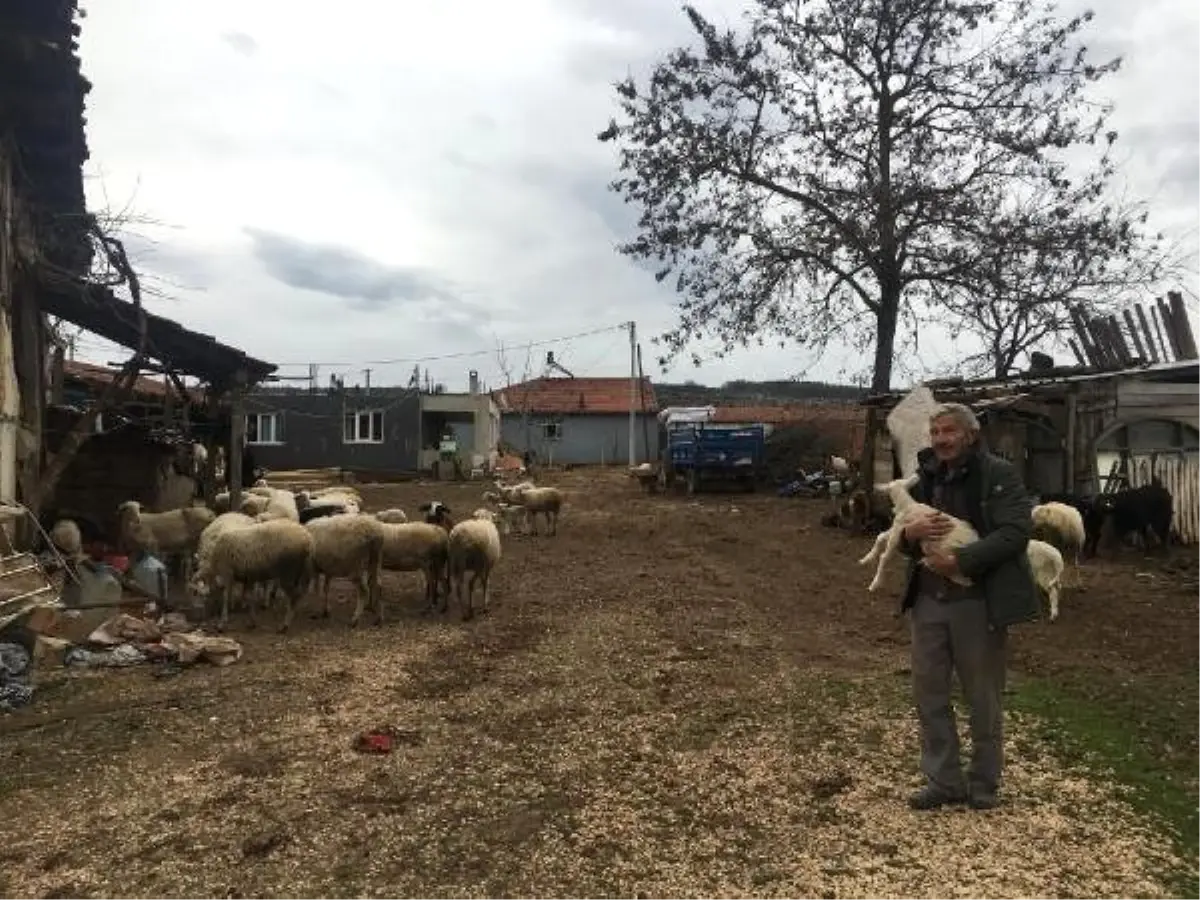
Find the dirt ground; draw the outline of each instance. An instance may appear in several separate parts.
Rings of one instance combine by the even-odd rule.
[[[0,809],[9,825],[0,867],[0,892],[7,896],[992,896],[1169,896],[1168,875],[1181,864],[1162,824],[1142,816],[1125,792],[1061,757],[1044,737],[1056,724],[1017,708],[1010,715],[1006,804],[994,812],[908,812],[903,799],[917,785],[915,729],[908,703],[906,622],[894,616],[901,566],[877,598],[865,593],[870,574],[854,564],[870,543],[818,525],[825,502],[737,494],[671,498],[642,495],[619,471],[590,471],[547,478],[571,492],[557,537],[507,539],[489,613],[469,623],[421,614],[418,576],[386,574],[387,624],[350,630],[348,601],[325,623],[300,612],[292,635],[233,627],[246,655],[228,669],[197,668],[159,679],[146,670],[42,673],[34,705],[0,720]],[[1180,734],[1150,739],[1153,751],[1196,758],[1197,591],[1195,553],[1179,551],[1166,563],[1132,554],[1083,567],[1084,590],[1064,597],[1060,622],[1031,624],[1012,633],[1014,682],[1079,684],[1106,702],[1143,709],[1141,698],[1177,697]],[[440,499],[461,515],[480,505],[480,485],[416,484],[362,488],[369,509]],[[390,756],[361,755],[352,748],[357,733],[379,725],[399,728],[402,740]]]

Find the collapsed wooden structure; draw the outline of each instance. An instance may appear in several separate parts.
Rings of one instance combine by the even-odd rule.
[[[1088,494],[1144,484],[1156,477],[1171,489],[1176,501],[1175,535],[1188,544],[1200,540],[1200,498],[1196,497],[1200,480],[1200,363],[1181,297],[1172,293],[1170,301],[1157,305],[1151,318],[1138,306],[1122,315],[1128,330],[1123,333],[1116,316],[1093,320],[1075,309],[1076,332],[1073,351],[1085,361],[1076,366],[1057,366],[1039,353],[1029,371],[1005,378],[945,378],[925,382],[940,402],[963,402],[978,412],[989,448],[1019,465],[1029,488],[1040,493],[1067,491]],[[884,429],[876,437],[876,481],[892,478],[895,468],[890,437]],[[868,396],[862,403],[886,413],[906,395],[906,390]],[[1129,321],[1154,323],[1137,332]]]
[[[163,374],[175,385],[185,426],[195,395],[182,381],[188,375],[204,383],[204,401],[214,420],[223,407],[230,445],[239,449],[229,454],[232,477],[240,465],[240,432],[245,420],[236,409],[245,390],[274,371],[275,367],[143,309],[139,284],[119,241],[101,233],[85,204],[82,168],[88,156],[85,134],[84,99],[91,86],[81,74],[77,43],[76,0],[9,0],[0,6],[0,500],[18,500],[37,514],[51,495],[81,446],[96,432],[96,419],[132,396],[141,371]],[[53,450],[45,439],[46,424],[64,379],[62,353],[47,317],[69,322],[134,352],[92,398]],[[130,299],[121,299],[114,291],[116,285],[97,283],[90,277],[97,249],[120,275]],[[221,436],[215,429],[208,437],[211,444]]]

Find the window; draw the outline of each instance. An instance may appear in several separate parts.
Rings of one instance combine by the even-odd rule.
[[[383,443],[384,439],[383,422],[383,410],[358,410],[356,411],[347,411],[344,416],[344,428],[343,437],[344,443]]]
[[[283,443],[280,439],[279,413],[253,413],[246,416],[246,443],[253,445],[276,444]]]
[[[561,440],[562,434],[562,427],[561,422],[546,422],[542,424],[545,439],[550,440]]]

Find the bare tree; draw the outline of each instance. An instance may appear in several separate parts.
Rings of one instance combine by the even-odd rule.
[[[525,357],[519,378],[514,380],[513,373],[515,371],[509,358],[508,351],[503,342],[497,338],[496,361],[504,381],[506,392],[506,402],[511,402],[515,395],[510,390],[514,385],[527,383],[532,373],[532,346],[525,345]],[[521,416],[522,426],[525,442],[525,450],[532,449],[531,443],[532,431],[530,415],[530,397],[528,389],[520,392],[520,396],[514,399],[518,399],[517,410]]]
[[[822,349],[836,336],[873,349],[871,389],[888,390],[901,326],[915,331],[923,316],[951,313],[947,301],[986,281],[977,264],[1022,233],[995,223],[1008,198],[1042,197],[1050,210],[1073,204],[1098,209],[1114,170],[1105,107],[1092,103],[1087,89],[1120,65],[1118,60],[1092,64],[1078,38],[1091,13],[1061,20],[1049,1],[969,2],[954,0],[755,0],[742,31],[720,31],[692,7],[684,7],[700,46],[671,51],[642,85],[631,78],[616,86],[622,116],[598,136],[619,146],[621,174],[611,187],[641,209],[638,235],[619,249],[632,258],[660,263],[659,280],[675,275],[680,321],[662,339],[670,359],[699,337],[716,337],[725,351],[766,337]],[[1082,240],[1120,256],[1137,232],[1110,232],[1103,217]],[[1081,178],[1069,179],[1063,151],[1092,145],[1098,151]],[[1036,233],[1052,234],[1052,220],[1042,218]],[[873,420],[865,455],[873,456]]]

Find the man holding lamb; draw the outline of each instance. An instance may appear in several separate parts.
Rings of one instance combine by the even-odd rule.
[[[968,406],[950,403],[937,407],[930,418],[931,446],[918,454],[918,479],[911,496],[937,510],[906,524],[900,547],[911,563],[901,611],[911,611],[912,669],[921,740],[921,768],[927,784],[909,799],[910,807],[924,811],[964,801],[977,810],[995,808],[1003,763],[1002,693],[1005,681],[1005,648],[1007,627],[1038,618],[1041,603],[1025,552],[1031,533],[1032,503],[1013,465],[981,447],[979,421]],[[951,692],[952,676],[956,671],[970,708],[971,762],[964,778]],[[950,515],[971,523],[981,539],[948,553],[933,545],[951,530]],[[971,580],[965,587],[954,578]],[[931,552],[923,556],[923,543]]]

